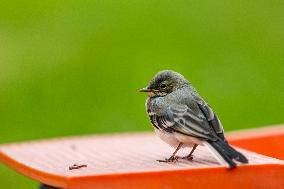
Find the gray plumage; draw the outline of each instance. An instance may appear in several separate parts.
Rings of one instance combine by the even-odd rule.
[[[191,143],[197,146],[198,145],[203,144],[207,145],[212,152],[220,162],[225,163],[230,167],[235,167],[236,163],[232,160],[236,160],[243,163],[247,163],[248,161],[245,156],[240,153],[230,146],[225,139],[223,126],[217,116],[211,108],[202,98],[193,87],[190,82],[185,79],[182,75],[176,72],[167,70],[160,72],[152,79],[147,87],[139,91],[143,92],[147,92],[149,96],[146,102],[147,113],[153,126],[155,127],[155,131],[168,143],[173,146],[178,144],[171,142],[176,140],[179,143],[177,151],[181,144],[190,145]],[[175,152],[171,158],[173,158],[176,152]],[[170,137],[167,140],[166,137]]]

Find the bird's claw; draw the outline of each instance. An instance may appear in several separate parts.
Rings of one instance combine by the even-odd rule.
[[[177,162],[180,157],[176,156],[172,156],[169,158],[164,159],[166,160],[156,160],[159,162]]]
[[[181,159],[191,161],[193,160],[193,156],[191,155],[189,156],[182,156],[184,157],[179,156],[175,156],[175,158],[176,160]]]
[[[184,160],[192,161],[193,160],[193,156],[191,155],[190,156],[186,156],[180,158],[182,159],[186,159]]]
[[[192,161],[193,160],[193,156],[191,154],[190,156],[186,156],[182,157],[178,156],[172,156],[169,158],[167,158],[163,160],[156,160],[159,162],[176,162],[180,159],[189,160],[187,161]]]

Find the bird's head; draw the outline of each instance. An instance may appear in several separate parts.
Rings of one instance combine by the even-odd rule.
[[[178,89],[189,85],[189,82],[180,74],[176,72],[168,70],[164,70],[166,71],[161,71],[156,74],[149,83],[148,86],[139,90],[141,92],[147,92],[149,97],[158,97],[165,96],[170,93]]]

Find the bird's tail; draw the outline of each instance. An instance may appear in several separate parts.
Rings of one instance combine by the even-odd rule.
[[[225,141],[219,139],[216,141],[206,141],[205,143],[207,147],[208,147],[210,151],[216,158],[221,164],[224,164],[232,168],[236,166],[236,163],[232,160],[235,160],[244,164],[248,163],[248,159],[242,154],[236,150],[232,147]]]

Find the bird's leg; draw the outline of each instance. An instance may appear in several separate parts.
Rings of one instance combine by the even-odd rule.
[[[182,157],[182,159],[192,160],[193,158],[192,153],[193,155],[193,153],[197,147],[199,145],[195,144],[194,145],[192,149],[189,154],[189,155]]]
[[[179,144],[174,152],[170,157],[171,158],[167,158],[164,160],[158,160],[156,161],[163,162],[174,162],[178,160],[178,158],[179,157],[175,156],[178,151],[182,146],[184,144],[180,143]]]

